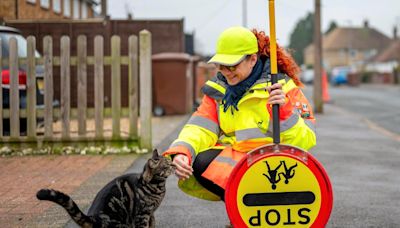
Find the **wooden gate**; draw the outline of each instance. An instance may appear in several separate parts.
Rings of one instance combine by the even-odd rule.
[[[104,145],[125,146],[132,148],[151,149],[151,143],[152,87],[151,76],[151,33],[143,29],[139,34],[139,39],[133,35],[129,36],[128,48],[129,52],[128,56],[121,56],[121,40],[119,36],[112,36],[111,43],[111,56],[104,56],[103,36],[95,36],[94,41],[94,56],[87,56],[87,37],[82,35],[77,38],[77,56],[70,56],[71,39],[67,36],[61,37],[60,56],[53,56],[53,41],[51,37],[47,36],[43,38],[43,56],[35,56],[35,37],[31,36],[27,37],[27,47],[18,47],[18,42],[15,36],[6,41],[0,41],[0,49],[2,47],[1,42],[9,42],[9,56],[3,56],[0,51],[0,70],[2,74],[0,100],[0,123],[0,144],[5,145],[34,147],[39,148],[50,145],[53,149],[68,146],[84,145],[89,146]],[[91,64],[94,68],[94,89],[94,108],[87,108],[87,68]],[[53,66],[59,66],[61,79],[61,94],[60,101],[56,101],[53,96]],[[129,87],[128,94],[121,94],[121,65],[127,65],[129,69]],[[71,108],[70,77],[77,77],[78,104],[76,108]],[[105,86],[111,86],[111,107],[104,107],[104,90]],[[104,68],[107,65],[111,66],[111,85],[104,85]],[[129,107],[121,108],[121,96],[129,96]],[[3,105],[5,97],[3,95],[8,92],[9,96],[9,108],[5,109]],[[37,88],[44,97],[44,101],[41,105],[37,100]],[[27,56],[20,57],[17,50],[27,48]],[[36,75],[38,66],[44,66],[44,75]],[[3,135],[4,125],[9,121],[9,134]],[[20,132],[21,124],[26,124],[26,132]],[[76,72],[70,72],[71,66],[76,66]],[[27,106],[22,105],[22,99]]]

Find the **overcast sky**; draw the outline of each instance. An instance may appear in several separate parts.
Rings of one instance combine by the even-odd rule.
[[[198,53],[207,54],[211,54],[214,52],[215,44],[219,34],[226,28],[231,26],[242,25],[242,4],[243,0],[113,0],[109,0],[108,8],[108,14],[114,19],[126,18],[127,13],[131,12],[136,19],[179,19],[184,18],[184,28],[186,33],[194,33],[196,41],[195,48]],[[377,29],[392,38],[393,34],[393,27],[397,26],[400,35],[400,0],[382,0],[378,1],[366,0],[321,0],[322,4],[322,28],[324,32],[332,20],[336,21],[339,26],[351,26],[355,27],[362,26],[364,20],[368,19],[370,26]],[[288,45],[290,34],[299,19],[304,17],[307,13],[314,10],[314,0],[275,0],[276,22],[276,34],[279,44]],[[264,30],[269,34],[268,17],[268,0],[247,0],[247,27]]]

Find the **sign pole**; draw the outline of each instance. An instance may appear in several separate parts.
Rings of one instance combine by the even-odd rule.
[[[274,0],[269,0],[269,14],[270,36],[270,51],[271,73],[271,80],[272,84],[278,83],[277,82],[277,72],[278,74],[277,65],[277,51],[275,25],[275,5]],[[273,129],[273,143],[275,144],[279,144],[280,142],[280,134],[279,113],[279,104],[273,104],[272,107]]]
[[[323,113],[323,109],[322,88],[322,48],[321,25],[321,0],[315,0],[314,29],[313,41],[314,47],[314,86],[313,91],[314,105],[314,109],[316,113]]]

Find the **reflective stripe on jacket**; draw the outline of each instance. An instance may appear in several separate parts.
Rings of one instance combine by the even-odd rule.
[[[224,77],[219,74],[211,80],[207,81],[202,90],[205,95],[200,106],[181,131],[178,137],[164,154],[165,156],[177,154],[184,154],[188,156],[191,165],[197,154],[216,146],[230,146],[234,151],[243,152],[247,152],[261,145],[272,143],[272,123],[270,120],[270,115],[267,109],[267,102],[269,95],[266,87],[271,85],[270,76],[264,73],[261,77],[246,93],[238,103],[238,111],[231,112],[231,110],[223,111],[223,105],[221,101],[225,93],[227,86],[219,77]],[[280,135],[282,144],[289,144],[307,150],[314,146],[316,142],[315,129],[314,125],[315,121],[310,104],[301,91],[289,77],[280,73],[278,76],[278,82],[282,84],[282,88],[286,95],[288,104],[283,106],[288,110],[283,110],[286,116],[280,122],[281,131]],[[204,194],[204,191],[192,177],[185,183],[180,180],[179,185],[184,192],[204,199],[215,200],[215,195],[210,195]],[[206,170],[209,173],[213,171]]]

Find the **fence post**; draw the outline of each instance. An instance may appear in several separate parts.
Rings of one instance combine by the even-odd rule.
[[[53,92],[54,94],[53,87],[53,53],[52,36],[45,36],[43,39],[43,47],[44,61],[45,73],[44,77],[45,91],[44,95],[45,103],[45,119],[44,117],[45,125],[45,133],[44,135],[46,139],[51,139],[53,134],[53,125],[52,127],[53,119],[53,106],[52,108],[53,100]]]
[[[85,35],[79,35],[77,42],[77,65],[78,87],[77,94],[78,100],[77,98],[78,104],[78,136],[82,136],[86,135],[86,122],[87,100],[87,40]]]
[[[138,91],[138,79],[139,81],[138,74],[138,40],[136,35],[130,35],[129,38],[129,67],[128,65],[129,71],[129,136],[132,140],[132,138],[137,138],[138,134]]]
[[[36,101],[36,65],[35,56],[36,44],[36,40],[34,36],[29,36],[27,39],[27,96],[27,134],[28,138],[36,139]]]
[[[61,77],[61,108],[62,128],[62,138],[67,140],[70,136],[70,38],[67,36],[61,36],[61,49],[60,53],[61,55],[60,63]]]
[[[111,93],[112,99],[112,139],[120,139],[120,124],[121,102],[121,69],[120,46],[120,37],[114,34],[111,39],[111,50],[112,54],[111,59],[111,70],[112,76],[111,74],[112,95]]]
[[[152,126],[151,122],[152,118],[152,77],[151,56],[152,52],[151,45],[151,33],[146,30],[142,30],[139,34],[140,66],[140,104],[140,145],[142,148],[151,149],[152,147]]]
[[[95,135],[96,139],[103,139],[103,125],[104,117],[103,119],[104,101],[104,60],[103,56],[104,52],[103,48],[104,38],[99,35],[94,38],[94,46],[95,64],[94,69],[95,79],[94,77],[95,85],[95,114]]]
[[[18,51],[17,41],[15,37],[11,37],[9,41],[10,53],[9,53],[10,73],[9,77],[10,77],[10,98],[9,102],[10,106],[10,113],[9,117],[10,121],[10,134],[11,138],[17,139],[20,135],[19,130],[20,130],[19,113],[19,83]]]

